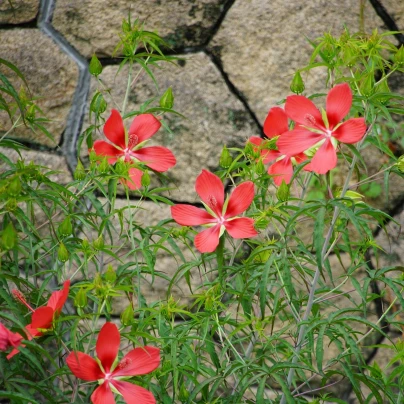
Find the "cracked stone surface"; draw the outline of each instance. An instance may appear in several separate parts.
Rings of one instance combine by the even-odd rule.
[[[269,109],[290,94],[289,86],[295,71],[308,63],[312,48],[305,38],[314,39],[326,32],[339,35],[342,31],[344,23],[352,31],[359,30],[359,2],[352,0],[333,1],[321,0],[286,2],[282,0],[275,0],[270,2],[260,0],[236,1],[227,14],[218,32],[208,47],[221,59],[225,71],[234,85],[245,95],[250,106],[262,123]],[[325,75],[324,71],[316,69],[307,76],[303,75],[308,94],[324,90],[323,86]],[[365,17],[365,29],[383,28],[383,22],[375,13],[370,4],[366,3]]]
[[[156,70],[155,75],[162,93],[171,85],[175,98],[174,108],[188,119],[172,115],[164,117],[175,136],[173,136],[162,128],[153,138],[153,142],[167,147],[172,150],[177,159],[177,165],[166,173],[178,188],[171,191],[170,196],[175,200],[194,202],[198,200],[194,187],[195,180],[203,168],[213,171],[218,169],[219,159],[222,148],[225,143],[228,147],[243,146],[248,137],[259,134],[257,127],[243,105],[229,90],[217,68],[206,54],[198,53],[191,56],[186,56],[182,66],[165,65],[164,70]],[[120,103],[124,98],[127,80],[125,74],[116,75],[117,66],[107,66],[100,77],[111,90],[112,97]],[[154,85],[148,76],[144,76],[137,87],[130,94],[127,111],[136,110],[139,105],[156,94]],[[129,119],[124,124],[129,127],[131,120]],[[103,116],[109,117],[109,110]],[[110,103],[110,109],[114,104]]]
[[[54,148],[60,143],[61,138],[72,103],[78,77],[78,69],[76,65],[68,56],[64,54],[52,40],[37,29],[14,29],[0,31],[0,40],[1,44],[0,57],[14,63],[21,71],[26,79],[31,90],[37,99],[36,103],[42,110],[46,118],[51,119],[49,123],[43,124],[54,137],[54,141],[50,139],[40,131],[34,132],[24,126],[18,127],[13,133],[13,137]],[[3,111],[0,115],[0,129],[5,132],[11,125],[7,116]],[[17,92],[22,84],[10,70],[2,70],[16,87]]]
[[[176,48],[201,45],[206,42],[213,28],[219,19],[225,0],[200,0],[196,1],[182,0],[160,0],[156,1],[124,0],[57,0],[53,21],[53,25],[83,56],[90,57],[94,53],[100,56],[111,56],[119,40],[119,35],[123,18],[127,19],[130,11],[132,21],[138,18],[144,25],[146,30],[155,31],[167,40],[171,47]]]
[[[4,0],[0,2],[0,24],[17,24],[29,22],[35,19],[37,15],[39,8],[40,0]]]
[[[391,0],[379,0],[379,1],[383,6],[395,22],[399,29],[402,30],[404,29],[404,3],[403,1]]]

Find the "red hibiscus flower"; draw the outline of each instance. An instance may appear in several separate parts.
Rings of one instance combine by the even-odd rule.
[[[340,122],[348,114],[352,104],[352,92],[347,82],[336,86],[329,91],[326,101],[326,111],[324,117],[312,101],[303,96],[295,95],[287,97],[285,108],[286,113],[288,117],[296,122],[295,128],[278,139],[277,145],[280,152],[289,155],[296,155],[305,151],[316,145],[320,146],[319,147],[309,165],[304,168],[308,171],[313,171],[319,174],[324,174],[335,167],[337,163],[336,147],[338,142],[352,144],[357,142],[362,139],[366,131],[366,126],[364,118],[351,118],[344,122]]]
[[[239,218],[238,215],[247,210],[254,198],[254,184],[250,181],[244,182],[236,187],[226,202],[224,202],[224,187],[220,178],[206,170],[202,170],[196,181],[195,188],[207,211],[190,205],[180,204],[171,207],[171,213],[173,218],[178,224],[188,226],[194,226],[207,224],[213,226],[199,233],[195,238],[195,246],[201,252],[213,252],[219,244],[219,239],[225,230],[234,238],[239,239],[252,237],[258,234],[254,228],[254,220],[250,218]]]
[[[265,164],[275,161],[268,169],[268,174],[274,176],[274,183],[279,187],[284,180],[286,184],[289,184],[293,175],[293,162],[298,164],[306,160],[306,156],[302,153],[295,155],[282,154],[279,151],[263,149],[262,147],[265,140],[255,136],[249,139],[249,142],[261,148],[260,153],[264,164]],[[273,107],[270,110],[264,123],[264,133],[267,138],[271,138],[282,135],[288,132],[288,118],[284,110],[279,107]]]
[[[149,404],[153,404],[156,402],[153,394],[141,387],[121,380],[131,376],[143,375],[151,372],[159,366],[160,360],[159,349],[154,347],[146,346],[142,348],[136,348],[127,353],[118,364],[116,364],[120,343],[120,334],[118,329],[115,324],[108,322],[101,328],[96,345],[97,361],[87,354],[80,352],[71,352],[66,360],[68,366],[74,375],[80,379],[87,381],[98,381],[100,386],[96,388],[91,397],[92,404],[114,404],[115,400],[112,391],[118,391],[123,397],[126,403]]]
[[[0,351],[5,351],[10,347],[14,347],[14,348],[18,347],[21,343],[21,341],[23,338],[20,334],[11,332],[10,330],[5,327],[1,322],[0,325]]]
[[[113,109],[110,116],[104,126],[104,134],[111,143],[101,140],[94,141],[94,150],[97,155],[108,157],[109,164],[114,164],[119,158],[123,158],[125,162],[140,161],[155,171],[162,172],[166,171],[176,164],[176,160],[171,151],[164,147],[159,146],[143,147],[144,143],[158,131],[161,125],[160,121],[151,114],[142,114],[135,117],[129,129],[128,135],[126,134],[121,115],[117,110]]]
[[[58,291],[53,292],[50,297],[46,306],[40,307],[35,310],[30,306],[19,290],[13,290],[12,292],[15,298],[25,305],[32,313],[31,323],[26,326],[25,330],[27,333],[27,339],[31,340],[32,338],[41,336],[44,331],[52,328],[53,321],[60,313],[68,297],[70,284],[70,280],[65,281],[62,289]],[[19,352],[17,349],[13,349],[7,357],[9,359]]]

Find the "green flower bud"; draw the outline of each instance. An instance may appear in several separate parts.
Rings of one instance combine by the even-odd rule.
[[[284,202],[288,200],[290,195],[289,186],[283,180],[280,186],[277,191],[277,197],[280,202]]]
[[[179,398],[181,402],[187,402],[189,397],[189,392],[184,384],[182,384],[180,390],[179,394]]]
[[[160,99],[160,106],[163,108],[171,109],[173,107],[174,103],[174,98],[171,87],[169,87],[165,92]]]
[[[87,299],[87,293],[85,288],[80,288],[75,297],[74,302],[75,307],[82,308],[86,307],[87,305],[88,300]]]
[[[4,249],[8,250],[12,249],[16,246],[17,242],[17,233],[12,222],[9,222],[8,224],[3,231],[2,238],[2,244]]]
[[[258,175],[262,175],[266,171],[265,168],[264,164],[261,158],[257,163],[256,166],[256,172]]]
[[[141,184],[143,187],[147,187],[149,186],[151,181],[149,173],[146,171],[144,171],[142,176],[141,179]]]
[[[104,243],[103,236],[101,235],[96,239],[92,242],[94,249],[99,250],[103,249],[104,247]]]
[[[21,187],[21,182],[18,176],[14,176],[9,182],[7,190],[9,195],[14,197],[18,196],[21,192],[22,186]]]
[[[82,181],[85,178],[86,174],[85,169],[83,165],[79,159],[74,173],[74,179],[78,181]]]
[[[368,97],[373,94],[374,90],[374,75],[372,73],[365,75],[365,76],[360,82],[359,87],[362,95],[366,97]]]
[[[71,235],[73,231],[72,225],[71,221],[69,217],[66,217],[60,224],[58,228],[58,231],[61,237],[65,237]]]
[[[105,277],[106,281],[113,284],[116,280],[116,278],[117,276],[115,271],[111,265],[108,265],[107,270],[105,274]]]
[[[110,165],[109,165],[107,157],[104,157],[102,161],[101,162],[98,167],[98,171],[101,173],[107,173],[109,171]]]
[[[29,121],[33,121],[35,119],[36,115],[36,107],[34,103],[32,103],[28,108],[25,115],[27,120]]]
[[[396,163],[396,166],[399,171],[403,173],[404,173],[404,155],[402,155],[402,157],[401,155]]]
[[[305,86],[303,80],[299,71],[297,71],[294,76],[291,83],[290,88],[291,91],[296,94],[300,94],[304,92]]]
[[[115,165],[114,168],[115,173],[121,176],[125,176],[128,175],[128,168],[127,164],[123,161],[122,160],[118,160]]]
[[[219,163],[222,168],[226,168],[230,167],[230,166],[233,161],[233,159],[231,155],[226,146],[224,146],[221,153],[219,161]]]
[[[131,324],[134,320],[134,312],[131,304],[129,304],[126,309],[122,312],[121,317],[120,317],[122,325],[126,326],[131,325]]]
[[[102,66],[100,62],[95,54],[93,54],[89,66],[89,70],[90,74],[96,77],[101,74],[102,70],[103,70]]]
[[[401,46],[397,52],[394,56],[394,59],[395,63],[399,66],[403,66],[404,64],[404,45],[401,45]]]
[[[60,261],[64,263],[64,262],[68,261],[69,257],[69,253],[64,244],[64,243],[61,242],[59,246],[58,255],[59,262]]]
[[[6,205],[6,210],[10,212],[14,212],[17,208],[17,200],[14,198],[9,198]]]
[[[82,240],[82,247],[83,251],[88,251],[90,249],[90,245],[88,239],[86,239],[86,238]]]
[[[386,94],[388,95],[378,95],[378,99],[382,104],[386,104],[389,100],[390,98],[388,94],[392,92],[390,90],[390,89],[388,85],[387,79],[383,79],[375,88],[375,94]]]
[[[90,110],[95,113],[101,114],[106,111],[107,105],[107,104],[103,96],[100,92],[96,92],[92,99],[92,100],[90,104]]]
[[[254,159],[256,154],[254,150],[254,145],[252,143],[248,142],[247,142],[244,150],[247,157],[252,158]]]

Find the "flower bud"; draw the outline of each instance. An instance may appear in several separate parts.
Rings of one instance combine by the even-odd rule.
[[[255,170],[258,175],[260,175],[264,174],[265,170],[265,167],[263,162],[261,158],[257,163],[256,166]]]
[[[399,171],[403,173],[404,173],[404,155],[402,155],[402,157],[401,155],[396,163],[396,166]]]
[[[375,94],[378,94],[378,98],[382,104],[386,104],[389,100],[390,98],[388,94],[391,93],[390,89],[388,85],[387,79],[383,79],[380,83],[376,85],[375,90]],[[385,95],[379,95],[380,94],[387,94]]]
[[[121,176],[125,176],[128,175],[128,168],[127,164],[123,161],[122,160],[118,160],[115,165],[114,168],[115,173]]]
[[[64,262],[68,261],[69,257],[69,253],[64,244],[64,243],[61,242],[59,246],[58,255],[57,254],[59,261]]]
[[[86,174],[85,169],[83,165],[79,159],[74,173],[74,179],[78,181],[82,181],[85,178]]]
[[[142,176],[141,179],[141,184],[143,187],[147,187],[149,186],[151,181],[150,176],[148,172],[149,171],[145,171]]]
[[[18,196],[21,192],[22,187],[21,186],[21,182],[18,176],[14,176],[9,182],[7,190],[9,195],[14,197]]]
[[[300,94],[304,92],[305,86],[303,80],[299,71],[297,71],[294,76],[291,83],[290,88],[291,91],[296,94]]]
[[[101,173],[107,173],[109,171],[110,165],[109,165],[107,157],[104,157],[102,161],[101,162],[98,167],[98,171]]]
[[[108,265],[107,270],[105,274],[105,280],[110,283],[114,283],[116,280],[116,273],[111,265]]]
[[[101,235],[96,239],[92,242],[94,249],[99,250],[103,249],[104,247],[104,243],[103,236]]]
[[[171,109],[173,107],[174,103],[174,98],[171,87],[169,87],[165,92],[160,99],[160,106],[163,108]]]
[[[60,224],[58,230],[61,237],[66,237],[72,234],[73,230],[71,221],[69,217],[66,217]]]
[[[403,66],[404,64],[404,45],[401,45],[401,46],[397,52],[394,56],[394,59],[395,63],[399,66]]]
[[[75,307],[82,308],[86,307],[87,305],[88,300],[87,299],[87,293],[85,288],[80,288],[75,297],[74,302]]]
[[[127,326],[131,324],[133,322],[134,318],[134,312],[131,304],[129,304],[126,309],[122,312],[121,317],[120,317],[122,325]]]
[[[289,191],[289,187],[285,182],[283,180],[277,191],[277,197],[280,202],[284,202],[288,200],[289,198],[290,193]]]
[[[231,155],[226,146],[224,146],[221,153],[219,161],[219,163],[222,168],[226,168],[230,167],[230,166],[233,161],[233,159]]]
[[[17,233],[12,222],[9,222],[8,224],[3,231],[2,238],[2,244],[4,249],[8,250],[12,249],[16,246],[17,242]]]
[[[89,250],[90,247],[88,239],[84,238],[82,241],[82,247],[83,251],[85,251]]]
[[[17,200],[14,198],[9,198],[6,204],[6,210],[10,212],[14,212],[17,208]]]
[[[368,97],[373,94],[374,88],[374,77],[372,73],[370,73],[366,75],[365,76],[361,81],[359,87],[362,95],[366,97]]]
[[[96,77],[101,74],[102,70],[103,70],[102,66],[100,62],[95,54],[93,54],[89,66],[89,70],[90,74]]]

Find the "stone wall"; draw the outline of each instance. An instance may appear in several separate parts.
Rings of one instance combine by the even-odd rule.
[[[289,86],[294,71],[307,63],[311,48],[304,36],[313,39],[328,31],[337,35],[341,33],[344,24],[353,32],[358,30],[362,22],[366,30],[404,30],[404,2],[395,0],[312,0],[306,1],[258,0],[41,0],[11,0],[0,2],[0,57],[16,64],[26,77],[32,91],[38,98],[38,104],[51,121],[47,127],[54,136],[54,140],[21,128],[15,133],[19,140],[40,153],[27,153],[27,159],[35,158],[37,163],[54,164],[56,169],[65,171],[64,182],[69,178],[76,162],[76,141],[86,122],[88,105],[94,86],[88,73],[88,61],[95,52],[105,66],[102,77],[117,98],[121,99],[126,84],[115,78],[119,61],[113,53],[122,20],[131,12],[132,17],[144,21],[147,30],[155,30],[167,40],[175,53],[185,59],[180,65],[156,74],[162,90],[172,85],[176,100],[175,108],[189,120],[171,119],[170,124],[175,136],[162,136],[164,142],[176,155],[179,164],[168,173],[177,187],[170,195],[177,201],[195,202],[193,187],[195,178],[202,168],[216,170],[222,145],[242,146],[248,137],[262,133],[262,123],[270,107],[290,93]],[[384,206],[385,197],[375,202],[381,207],[387,208],[399,222],[403,222],[402,207],[404,192],[401,179],[392,178],[390,206]],[[380,240],[386,251],[392,251],[397,260],[402,263],[404,244],[401,233],[397,232],[393,240]],[[150,96],[150,84],[145,80],[130,100],[129,107]],[[323,91],[322,82],[313,74],[304,77],[308,92]],[[371,155],[367,160],[375,167],[379,166],[381,156]],[[0,135],[7,130],[5,117],[0,114]],[[404,36],[398,33],[393,40],[404,43]],[[364,20],[360,22],[361,6],[364,6]],[[396,91],[404,91],[397,84]],[[163,284],[156,294],[164,290]]]

